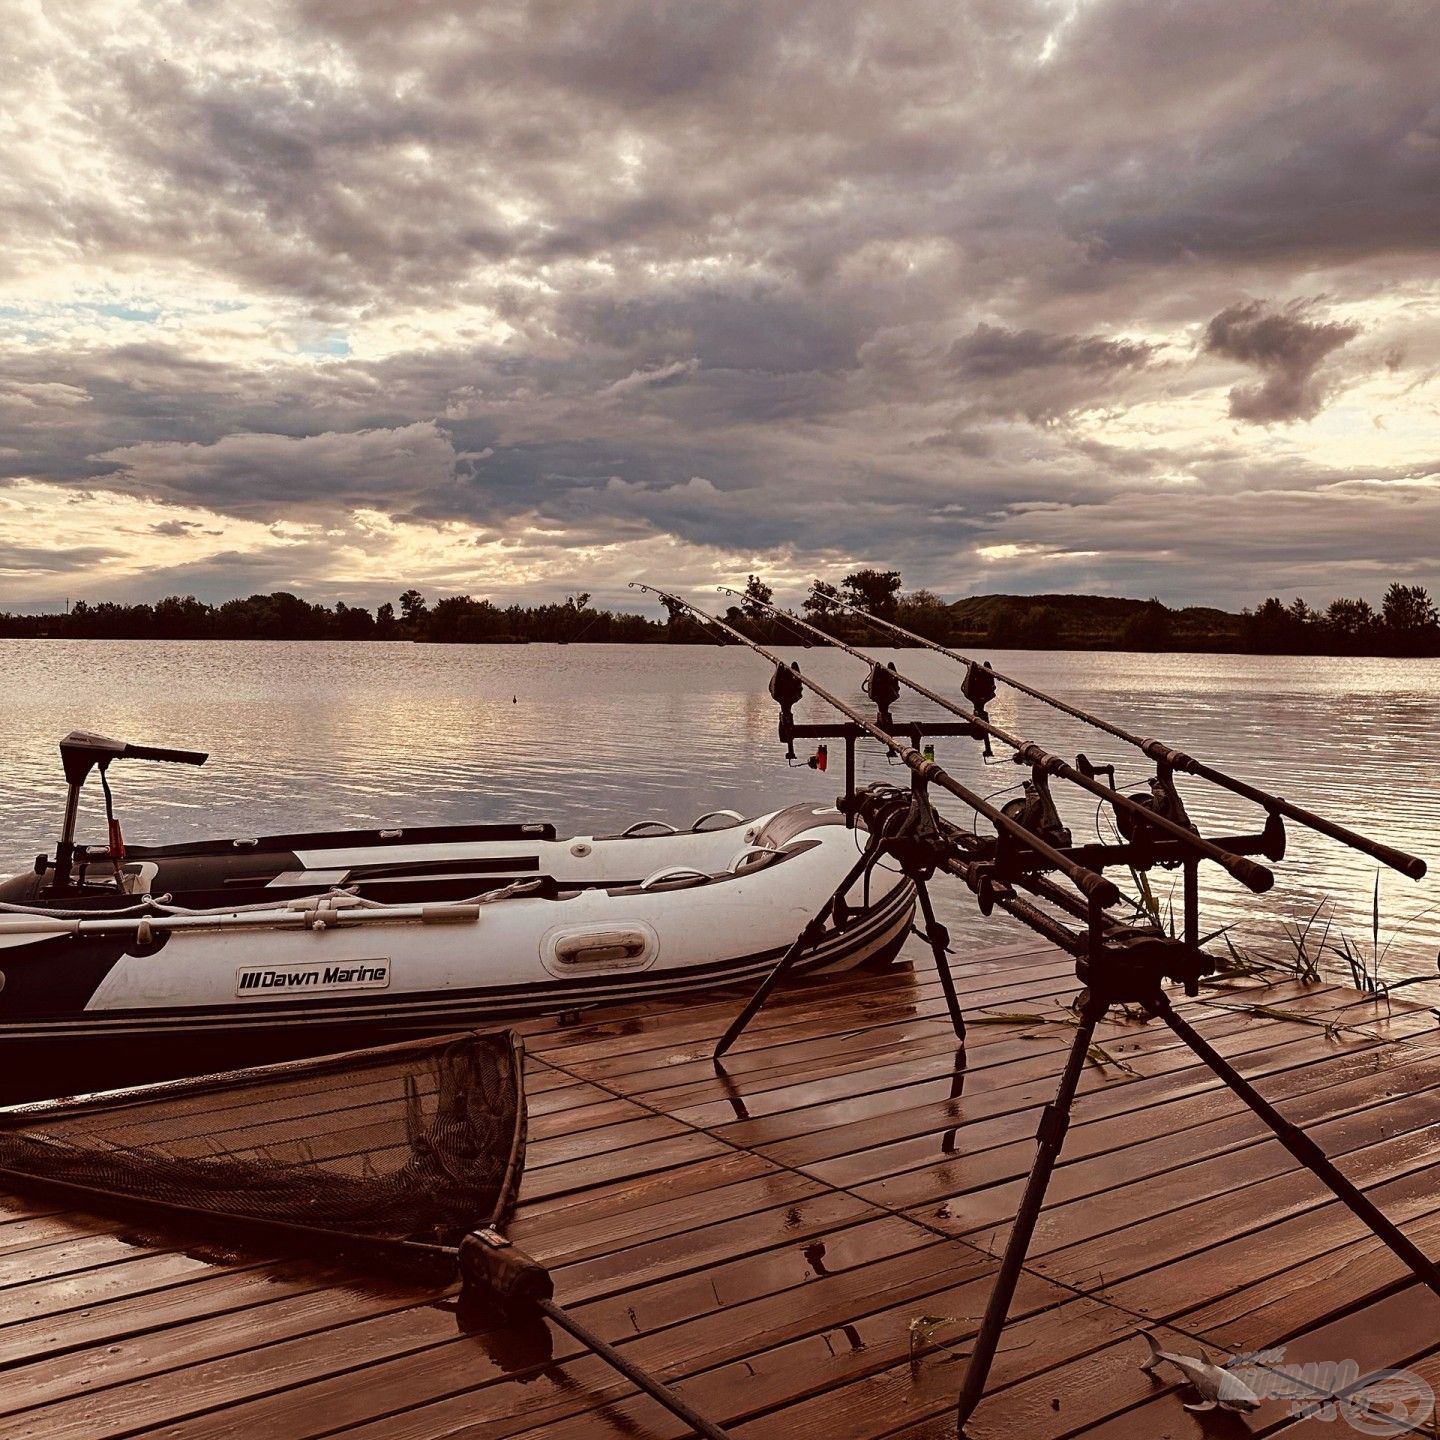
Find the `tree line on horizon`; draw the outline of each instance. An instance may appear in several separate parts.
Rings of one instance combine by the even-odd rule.
[[[1288,604],[1274,596],[1237,616],[1216,610],[1174,610],[1153,597],[1145,602],[1093,596],[986,596],[950,603],[926,588],[905,592],[899,571],[863,568],[835,584],[818,580],[799,612],[806,621],[839,638],[874,644],[880,637],[863,614],[888,619],[930,640],[1004,648],[1091,648],[1440,656],[1440,614],[1424,586],[1392,583],[1378,609],[1362,599],[1338,598],[1319,611],[1299,597]],[[0,638],[414,641],[437,643],[714,643],[716,633],[670,602],[665,620],[593,607],[586,591],[551,604],[502,606],[464,594],[439,598],[432,604],[414,587],[372,610],[338,601],[332,608],[283,591],[210,604],[189,596],[169,596],[151,605],[77,601],[65,614],[0,614]],[[770,613],[774,589],[752,574],[740,602],[725,609],[726,622],[765,644],[792,644],[805,639],[797,627]]]

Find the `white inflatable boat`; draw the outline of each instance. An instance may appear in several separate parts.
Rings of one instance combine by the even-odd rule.
[[[88,769],[117,758],[172,759],[179,757],[92,736],[71,736],[61,745],[72,796],[57,857],[40,857],[33,873],[0,884],[0,1096],[56,1093],[341,1048],[382,1038],[471,1027],[526,1013],[559,1012],[761,978],[856,862],[861,837],[834,810],[801,804],[749,819],[714,811],[685,831],[645,821],[616,836],[557,838],[552,825],[478,826],[266,836],[125,849],[112,826],[111,848],[98,853],[75,846],[71,811]],[[911,883],[881,867],[846,896],[848,904],[796,967],[800,974],[889,961],[905,939],[915,903]]]

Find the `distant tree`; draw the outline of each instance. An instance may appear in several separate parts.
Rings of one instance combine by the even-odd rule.
[[[1173,643],[1174,619],[1172,612],[1156,597],[1152,596],[1140,611],[1127,621],[1122,632],[1122,639],[1127,646],[1142,650],[1164,650]]]
[[[901,585],[901,577],[898,571],[882,571],[868,568],[853,572],[842,581],[841,594],[846,601],[872,614],[886,618],[893,615]]]
[[[1374,611],[1366,600],[1338,597],[1330,603],[1324,614],[1324,623],[1333,638],[1345,641],[1357,641],[1367,637],[1374,627],[1376,619]]]
[[[748,578],[742,602],[743,611],[747,618],[757,621],[764,620],[766,613],[763,607],[769,604],[773,598],[773,589],[762,581],[758,576],[751,574]]]
[[[1044,604],[1030,606],[1016,618],[1010,630],[1008,643],[1017,648],[1048,648],[1054,645],[1061,626],[1061,617],[1053,607]]]
[[[154,621],[155,633],[158,638],[173,639],[201,638],[210,633],[214,610],[192,596],[167,596],[154,606]]]
[[[1293,626],[1288,609],[1278,597],[1269,597],[1253,612],[1245,612],[1244,619],[1246,637],[1251,647],[1262,652],[1273,651],[1283,651],[1291,645]]]
[[[1418,585],[1408,586],[1395,582],[1388,587],[1382,603],[1382,624],[1394,633],[1405,635],[1436,628],[1440,623],[1440,614],[1425,588]]]
[[[394,639],[396,629],[396,624],[394,607],[388,600],[379,606],[376,613],[376,638],[384,640]]]
[[[577,612],[583,611],[588,607],[591,597],[590,592],[580,592],[568,596],[565,603],[567,607]]]
[[[409,625],[415,625],[424,614],[427,608],[424,597],[418,590],[411,588],[402,593],[399,599],[402,614],[404,622]]]
[[[364,640],[373,638],[376,626],[375,621],[368,609],[361,607],[349,607],[342,601],[337,601],[335,608],[335,623],[334,632],[337,638],[345,640]]]
[[[686,617],[687,613],[685,608],[681,603],[666,596],[661,596],[661,603],[667,614],[667,624],[673,627],[681,623]]]
[[[819,619],[837,613],[838,607],[835,602],[839,597],[839,592],[833,585],[817,579],[813,582],[813,590],[803,603],[802,608],[813,619]]]
[[[1433,654],[1440,650],[1440,616],[1426,589],[1418,585],[1404,585],[1397,582],[1390,585],[1383,599],[1379,632],[1383,648],[1390,653],[1409,655]]]
[[[934,591],[922,588],[901,597],[896,607],[894,618],[901,626],[931,639],[943,639],[948,635],[950,626],[950,609]]]

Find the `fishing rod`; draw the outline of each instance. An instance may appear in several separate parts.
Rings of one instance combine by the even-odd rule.
[[[1264,808],[1269,814],[1283,816],[1373,858],[1417,881],[1428,872],[1425,860],[1378,841],[1218,769],[1156,739],[1143,737],[994,668],[988,662],[983,665],[958,652],[817,588],[816,592],[829,604],[859,616],[876,627],[898,635],[1001,682],[1140,750],[1161,768],[1181,771],[1219,786]]]
[[[794,616],[785,615],[774,606],[722,585],[718,590],[745,599],[780,619],[783,623],[819,637],[821,641],[848,654],[871,667],[870,692],[873,700],[887,693],[888,675],[901,684],[951,713],[971,720],[979,729],[1015,750],[1017,763],[1029,763],[1036,772],[1057,775],[1093,795],[1133,821],[1158,830],[1220,866],[1255,893],[1263,893],[1273,887],[1274,875],[1269,869],[1245,857],[1223,849],[1199,835],[1197,831],[1094,779],[1033,742],[1020,739],[978,712],[966,712],[946,698],[891,666],[885,668],[878,659]]]
[[[808,689],[902,761],[921,782],[935,783],[991,822],[1003,834],[1022,847],[1031,849],[1049,865],[1064,874],[1094,903],[1102,907],[1117,903],[1121,894],[1114,883],[1098,873],[1078,864],[1039,836],[955,779],[944,769],[863,716],[848,703],[741,632],[683,598],[643,582],[632,581],[628,584],[680,607],[767,659],[776,667],[777,675],[791,676],[799,691]]]

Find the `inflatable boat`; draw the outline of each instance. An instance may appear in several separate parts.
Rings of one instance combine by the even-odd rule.
[[[794,805],[749,819],[727,810],[704,815],[686,831],[648,820],[615,835],[558,837],[552,824],[476,825],[268,835],[127,848],[115,819],[106,770],[118,758],[203,763],[204,755],[143,747],[77,732],[61,743],[68,788],[65,823],[56,853],[0,887],[0,1097],[15,1099],[130,1083],[476,1026],[519,1015],[571,1011],[605,1002],[659,997],[763,977],[856,861],[861,839],[834,808]],[[915,896],[908,879],[882,867],[860,882],[797,968],[800,974],[891,960],[909,932]],[[80,786],[97,769],[105,794],[110,839],[101,851],[75,843]]]

